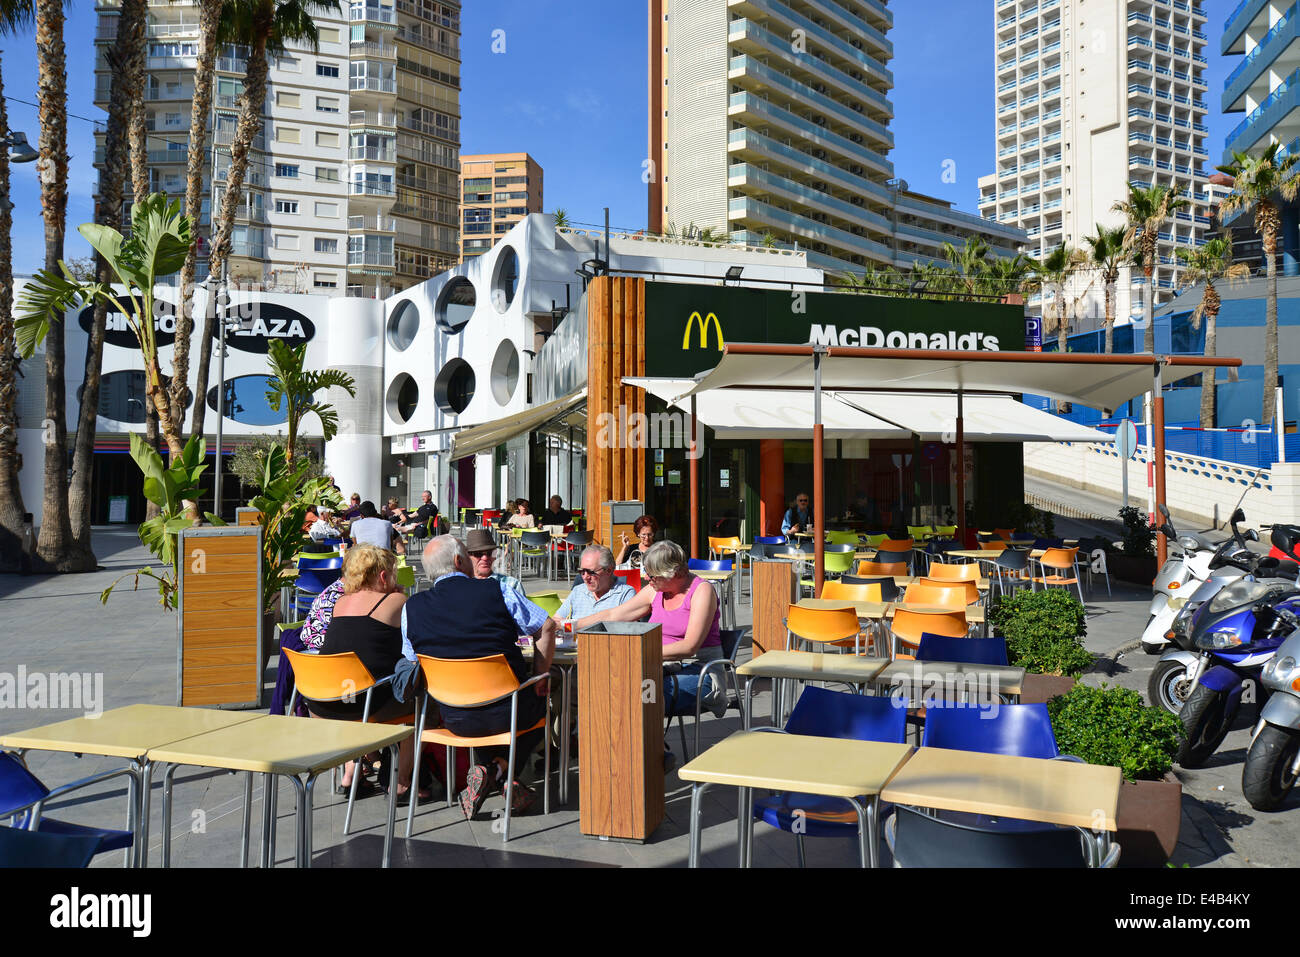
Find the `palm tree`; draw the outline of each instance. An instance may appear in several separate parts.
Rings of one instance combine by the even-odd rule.
[[[1113,329],[1115,318],[1116,285],[1121,267],[1131,259],[1132,252],[1126,240],[1126,227],[1109,228],[1097,223],[1097,235],[1084,238],[1090,252],[1089,263],[1099,274],[1104,284],[1105,318],[1105,354],[1113,353]]]
[[[125,119],[130,147],[130,179],[133,202],[142,201],[149,193],[148,154],[145,105],[147,0],[122,0],[119,14],[117,39],[110,62],[117,80],[112,86],[115,95],[119,86],[124,88],[128,111]],[[120,213],[114,218],[114,224],[120,222]]]
[[[1022,254],[1017,254],[1013,257],[993,256],[987,262],[979,286],[989,294],[1004,298],[1008,296],[1030,292],[1032,274],[1037,265],[1034,260]]]
[[[1232,240],[1229,236],[1209,240],[1205,245],[1193,250],[1179,248],[1176,253],[1185,267],[1184,277],[1192,283],[1204,281],[1205,287],[1202,299],[1191,317],[1193,328],[1199,329],[1203,317],[1206,326],[1204,356],[1216,356],[1216,319],[1222,303],[1215,287],[1216,280],[1225,280],[1231,285],[1244,280],[1250,275],[1250,268],[1245,264],[1233,262]],[[1215,370],[1211,366],[1202,375],[1202,393],[1200,411],[1201,428],[1214,428],[1216,411]]]
[[[1062,244],[1054,249],[1038,264],[1037,273],[1043,291],[1044,303],[1043,316],[1045,333],[1056,332],[1058,339],[1058,351],[1063,355],[1067,350],[1068,312],[1065,287],[1078,268],[1082,255],[1077,249]],[[1056,314],[1050,318],[1045,302],[1050,290],[1055,292]]]
[[[1127,220],[1125,242],[1138,253],[1145,277],[1144,321],[1145,325],[1144,352],[1153,353],[1155,348],[1154,323],[1155,292],[1153,278],[1160,229],[1172,215],[1191,204],[1175,183],[1172,188],[1158,183],[1146,188],[1135,183],[1129,183],[1129,200],[1114,203],[1111,210],[1124,214]]]
[[[986,243],[976,237],[967,237],[965,244],[960,250],[951,243],[945,241],[942,246],[944,256],[959,275],[958,282],[965,290],[967,296],[973,295],[980,283],[980,279],[987,272],[990,249]]]
[[[24,530],[24,509],[19,478],[17,443],[17,413],[16,362],[12,313],[13,298],[11,237],[12,215],[9,199],[10,168],[7,149],[0,146],[0,572],[19,572],[22,567],[22,541]],[[7,138],[9,133],[2,80],[0,76],[0,137]]]
[[[266,397],[271,410],[279,412],[282,400],[285,404],[287,419],[287,433],[285,445],[286,465],[291,471],[295,455],[299,425],[306,415],[315,414],[321,422],[323,436],[327,442],[335,437],[338,427],[338,416],[332,405],[315,400],[315,392],[334,387],[342,388],[355,398],[355,382],[352,376],[339,370],[308,371],[304,369],[306,345],[293,348],[282,340],[271,340],[268,351],[268,363],[272,375],[268,382]]]
[[[214,225],[210,259],[210,274],[219,278],[229,256],[235,216],[243,197],[243,183],[253,142],[262,131],[262,116],[266,95],[270,56],[278,55],[289,42],[305,43],[313,52],[318,51],[318,34],[313,14],[340,9],[337,0],[230,0],[223,7],[218,37],[222,42],[243,44],[249,48],[239,117],[231,146],[231,162],[219,213]],[[202,399],[206,392],[215,328],[215,316],[206,316],[197,368],[196,393],[201,399],[195,403],[192,432],[199,435],[202,430],[206,404]]]
[[[567,210],[563,208],[557,208],[554,214],[556,229],[569,228],[570,224],[567,214]]]
[[[1253,209],[1256,230],[1261,237],[1265,259],[1267,282],[1264,385],[1262,421],[1267,424],[1274,421],[1276,392],[1278,379],[1278,321],[1276,257],[1280,218],[1278,208],[1273,198],[1276,193],[1287,204],[1295,199],[1300,185],[1295,177],[1296,165],[1300,160],[1295,154],[1278,158],[1279,144],[1273,143],[1259,157],[1233,152],[1234,162],[1217,168],[1222,172],[1234,177],[1234,190],[1220,205],[1220,218],[1225,222],[1237,211]]]

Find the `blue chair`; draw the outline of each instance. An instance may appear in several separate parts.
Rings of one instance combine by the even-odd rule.
[[[86,868],[93,856],[101,850],[102,839],[96,836],[67,835],[24,830],[19,828],[0,827],[0,868]]]
[[[735,707],[741,708],[742,696],[736,668],[736,657],[744,637],[749,633],[750,628],[738,629],[724,629],[720,631],[722,657],[706,663],[700,674],[700,683],[702,687],[708,678],[716,673],[716,679],[722,686],[724,695],[727,691],[724,678],[729,675],[736,694]],[[693,714],[695,754],[699,755],[699,738],[702,702],[697,694],[688,701],[679,700],[676,675],[670,673],[665,676],[665,715],[667,719],[666,732],[671,729],[673,720],[677,719],[684,757],[689,760],[690,754],[687,750],[683,719],[685,715]]]
[[[94,853],[130,848],[134,839],[133,830],[118,830],[73,824],[43,816],[43,809],[48,802],[91,785],[124,775],[129,778],[128,807],[134,809],[137,800],[135,775],[130,768],[120,768],[87,777],[51,790],[30,772],[14,753],[0,752],[0,818],[12,818],[13,827],[59,837],[91,839],[94,843]],[[87,845],[68,844],[69,849]],[[4,859],[4,852],[0,850],[0,859]],[[0,827],[0,831],[10,830]]]
[[[859,695],[806,686],[782,730],[768,729],[780,733],[894,743],[904,743],[906,730],[906,712],[887,697]],[[796,834],[800,867],[807,864],[803,836],[853,838],[858,836],[858,822],[856,812],[849,803],[841,799],[806,794],[784,792],[765,797],[757,797],[754,802],[754,817],[772,826]],[[796,820],[800,822],[799,833],[793,828]]]
[[[770,550],[787,544],[787,539],[783,536],[776,536],[758,536],[754,538],[752,546],[749,552],[748,562],[742,563],[742,567],[747,566],[749,570],[749,584],[751,597],[753,592],[753,562],[756,560],[767,559]]]
[[[922,633],[916,657],[920,661],[938,661],[1007,666],[1008,660],[1005,639],[1000,637],[986,638],[956,638]]]
[[[1060,538],[1052,538],[1040,537],[1034,539],[1033,549],[1061,548],[1064,547],[1064,540]]]
[[[972,707],[933,708],[928,711],[921,746],[1048,759],[1054,759],[1060,756],[1046,705],[1042,703],[999,705],[996,711]]]
[[[702,571],[725,572],[733,571],[733,561],[729,559],[722,560],[696,559],[692,558],[688,560],[688,569],[691,571]]]
[[[885,826],[885,837],[897,867],[987,868],[992,867],[1075,868],[1088,866],[1093,860],[1087,838],[1074,828],[1009,829],[1002,826],[983,826],[930,815],[906,806],[897,806]],[[1096,866],[1112,868],[1118,864],[1120,845],[1112,844],[1108,856]]]
[[[310,610],[312,603],[321,592],[340,578],[343,560],[341,555],[318,559],[305,555],[298,559],[298,575],[295,585],[294,608],[299,618]]]

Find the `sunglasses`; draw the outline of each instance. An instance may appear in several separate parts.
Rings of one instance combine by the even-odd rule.
[[[475,560],[483,558],[492,558],[494,554],[494,551],[485,551],[483,552],[474,552],[470,553],[471,558]]]
[[[600,575],[604,569],[597,569],[593,570],[584,568],[580,568],[579,571],[580,575],[584,577],[590,576],[594,577]]]

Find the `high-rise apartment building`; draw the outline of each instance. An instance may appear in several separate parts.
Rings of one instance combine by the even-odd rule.
[[[883,0],[649,0],[649,229],[711,228],[741,243],[795,245],[809,253],[809,264],[833,269],[894,263],[902,267],[939,258],[944,241],[960,245],[967,235],[979,235],[1002,254],[1010,254],[1025,237],[1019,230],[951,210],[948,205],[911,192],[897,179],[888,156],[895,142],[890,131],[893,45],[887,35],[894,18]]]
[[[543,212],[543,169],[528,153],[496,153],[461,156],[461,199],[462,203],[461,260],[469,259],[486,251],[527,214]]]
[[[1206,94],[1205,13],[1196,0],[998,0],[994,6],[997,156],[995,173],[980,179],[980,208],[984,217],[1023,228],[1030,239],[1030,254],[1039,258],[1063,243],[1082,249],[1098,223],[1114,227],[1125,220],[1111,207],[1128,197],[1128,183],[1177,185],[1193,202],[1192,208],[1175,216],[1160,236],[1154,281],[1158,300],[1171,296],[1176,284],[1176,248],[1202,244],[1208,226]],[[1134,270],[1119,282],[1116,315],[1119,321],[1142,313],[1141,270]],[[1076,289],[1071,296],[1084,298],[1086,314],[1096,314],[1104,289]]]
[[[459,255],[459,59],[460,3],[455,0],[357,0],[340,11],[317,14],[318,50],[294,43],[271,61],[262,132],[253,142],[234,231],[230,273],[232,280],[288,291],[381,296],[411,285],[453,266]],[[146,102],[151,188],[183,200],[198,38],[198,15],[194,0],[153,0],[149,3]],[[209,128],[210,158],[205,175],[203,214],[197,227],[203,242],[198,277],[205,277],[213,211],[220,210],[246,68],[246,49],[228,45],[217,60]],[[98,11],[95,102],[106,109],[113,77],[103,54],[117,34],[117,0],[99,0]],[[95,163],[102,163],[102,139]]]
[[[1224,162],[1231,162],[1233,152],[1258,154],[1271,143],[1281,143],[1286,152],[1294,153],[1300,146],[1300,18],[1294,0],[1242,0],[1225,22],[1220,51],[1225,55],[1244,54],[1244,58],[1229,75],[1225,82],[1221,102],[1224,113],[1245,113],[1244,119],[1226,136]]]

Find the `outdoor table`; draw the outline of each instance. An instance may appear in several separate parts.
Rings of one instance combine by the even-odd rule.
[[[256,712],[136,704],[106,711],[97,718],[77,718],[0,736],[0,747],[21,752],[34,750],[126,758],[137,783],[137,800],[129,806],[129,821],[135,837],[127,858],[137,866],[145,866],[147,859],[150,790],[153,766],[148,752],[152,749],[198,734],[250,722],[262,716]]]
[[[738,667],[736,673],[746,679],[742,707],[743,726],[747,731],[751,726],[752,683],[755,678],[768,677],[773,681],[773,724],[776,724],[777,681],[785,680],[806,681],[829,681],[860,685],[870,682],[882,668],[889,664],[888,659],[851,655],[829,654],[818,652],[782,651],[770,651]]]
[[[925,576],[893,576],[893,580],[898,587],[905,588],[909,585],[919,583]],[[975,581],[975,583],[980,591],[984,592],[988,591],[990,584],[990,579],[986,577],[982,577]],[[942,579],[935,579],[935,581],[946,581]]]
[[[878,689],[888,688],[904,681],[913,682],[923,685],[933,678],[948,680],[964,686],[967,678],[986,679],[989,686],[996,684],[995,694],[1017,697],[1021,694],[1026,669],[1020,667],[989,665],[958,662],[904,660],[891,661],[869,679],[869,684]]]
[[[248,772],[244,809],[246,842],[251,801],[251,773],[264,774],[262,865],[273,865],[273,812],[274,776],[285,775],[293,782],[297,796],[297,866],[310,868],[312,848],[312,799],[318,774],[381,748],[389,749],[388,818],[381,866],[389,866],[397,795],[397,744],[414,732],[413,726],[316,719],[260,714],[237,725],[197,734],[148,750],[150,761],[168,764],[163,788],[163,867],[170,867],[172,777],[177,766],[185,765]],[[246,862],[247,843],[241,855]]]
[[[721,583],[723,587],[723,602],[726,612],[722,617],[722,628],[733,627],[736,619],[735,598],[735,584],[737,573],[733,567],[733,571],[693,571],[692,574],[710,583]]]
[[[1096,862],[1103,861],[1108,850],[1109,832],[1116,830],[1116,812],[1122,773],[1118,768],[1067,761],[921,747],[881,791],[883,801],[934,809],[957,811],[1070,826],[1093,832]]]
[[[689,866],[699,867],[700,839],[700,806],[703,793],[713,784],[739,788],[738,827],[738,854],[740,867],[750,866],[753,832],[753,788],[837,797],[850,802],[857,814],[861,866],[877,866],[879,823],[877,819],[878,799],[883,787],[907,761],[913,749],[910,745],[754,731],[744,731],[731,735],[678,770],[680,779],[692,782]]]

